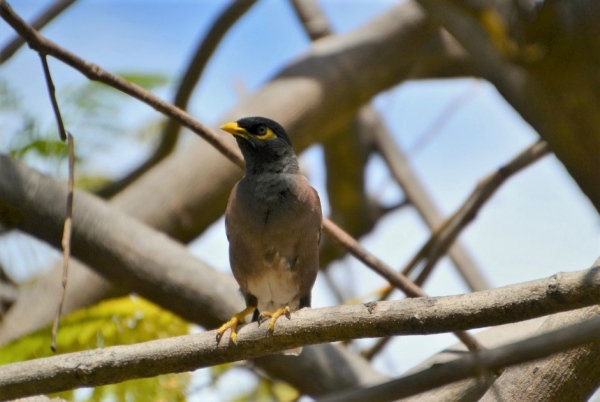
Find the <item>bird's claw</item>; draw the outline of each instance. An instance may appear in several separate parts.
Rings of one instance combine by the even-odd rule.
[[[221,326],[217,331],[216,342],[219,343],[227,329],[231,330],[230,336],[230,340],[237,346],[237,333],[236,329],[238,325],[245,323],[245,316],[251,313],[256,309],[253,307],[247,307],[246,309],[232,316],[232,318]]]
[[[285,315],[289,319],[291,319],[291,310],[288,305],[287,307],[277,309],[274,313],[268,312],[261,312],[258,319],[259,326],[263,322],[270,318],[270,321],[268,329],[271,334],[274,330],[275,324],[277,320],[280,316]]]

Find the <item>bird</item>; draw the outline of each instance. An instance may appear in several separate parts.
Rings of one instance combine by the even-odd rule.
[[[291,140],[285,129],[276,121],[263,117],[246,117],[219,127],[234,136],[245,160],[245,173],[242,179],[234,185],[229,198],[225,215],[226,236],[229,242],[229,256],[231,269],[246,303],[246,308],[238,313],[217,330],[217,343],[227,330],[231,329],[230,340],[237,345],[237,325],[245,322],[245,317],[252,313],[252,320],[260,324],[270,318],[268,330],[272,335],[277,320],[283,315],[290,319],[293,311],[311,307],[311,294],[319,268],[319,245],[322,229],[322,211],[319,195],[300,172],[298,160],[294,152]],[[287,354],[299,354],[301,347],[283,353]]]

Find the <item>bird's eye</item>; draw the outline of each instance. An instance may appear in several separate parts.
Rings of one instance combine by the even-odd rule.
[[[265,135],[267,133],[267,129],[266,126],[262,125],[259,125],[257,128],[256,133],[260,136]]]

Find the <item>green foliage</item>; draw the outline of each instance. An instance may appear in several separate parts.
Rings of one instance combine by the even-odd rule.
[[[142,74],[138,72],[126,72],[118,74],[120,77],[137,85],[147,90],[152,90],[164,86],[168,83],[168,79],[165,75],[159,74],[146,73]]]
[[[74,312],[62,319],[57,340],[57,349],[60,354],[116,345],[131,344],[162,338],[183,335],[189,332],[188,323],[177,316],[139,297],[126,297],[104,301],[91,307]],[[129,381],[95,388],[87,401],[105,401],[109,400],[124,401],[137,400],[172,401],[185,400],[185,394],[190,378],[189,373],[182,373]],[[0,365],[53,355],[50,349],[51,326],[19,339],[5,346],[0,349]],[[58,394],[63,398],[73,399],[73,391]]]
[[[246,394],[241,395],[235,398],[232,402],[256,401],[257,402],[292,402],[297,400],[300,395],[298,391],[285,382],[278,381],[274,381],[261,377],[255,389]]]
[[[154,138],[163,126],[154,122],[150,124],[143,124],[141,128],[132,129],[127,127],[129,117],[127,113],[137,101],[106,85],[91,81],[86,81],[82,84],[68,85],[58,91],[56,96],[66,130],[72,133],[76,139],[76,158],[78,176],[86,175],[81,168],[93,157],[109,153],[111,148],[116,148],[122,144],[119,140],[126,138],[142,141]],[[65,172],[65,163],[67,155],[67,146],[59,138],[55,120],[48,105],[48,115],[53,117],[42,119],[24,106],[18,93],[5,81],[0,78],[0,124],[3,128],[3,134],[0,140],[0,152],[5,152],[16,158],[40,165],[54,167],[58,176],[60,171]],[[149,90],[164,87],[169,81],[167,76],[154,73],[128,72],[119,76]],[[96,178],[103,176],[101,172],[91,174]],[[92,186],[87,189],[96,188]]]

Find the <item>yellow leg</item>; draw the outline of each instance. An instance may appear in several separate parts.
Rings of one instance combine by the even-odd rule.
[[[284,314],[288,319],[292,318],[290,317],[291,311],[288,305],[287,307],[277,309],[274,313],[268,312],[261,312],[259,319],[259,324],[268,317],[271,317],[268,329],[271,332],[273,332],[277,319]]]
[[[218,330],[216,337],[217,343],[218,343],[227,329],[231,329],[230,339],[233,343],[237,345],[237,334],[236,329],[237,325],[245,323],[245,316],[252,313],[257,309],[251,306],[238,313],[233,315],[231,319],[227,322],[222,325]]]

